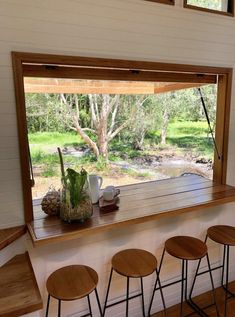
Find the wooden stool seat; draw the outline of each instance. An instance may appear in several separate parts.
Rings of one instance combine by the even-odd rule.
[[[205,243],[199,239],[193,237],[185,236],[176,236],[169,239],[165,242],[165,250],[171,255],[177,258],[184,260],[195,260],[203,258],[207,253],[207,247]]]
[[[72,266],[67,266],[59,269],[52,273],[47,280],[46,286],[49,294],[53,297],[59,300],[68,301],[79,299],[84,297],[90,294],[96,287],[98,283],[98,276],[95,270],[87,266],[83,265],[70,265]]]
[[[122,251],[121,251],[114,255],[112,259],[112,266],[115,271],[120,274],[126,277],[138,278],[147,276],[151,274],[156,270],[157,266],[157,260],[154,255],[147,251],[139,249],[127,249]]]
[[[225,245],[235,246],[235,227],[226,225],[217,225],[211,227],[207,230],[207,234],[210,239],[218,243]]]

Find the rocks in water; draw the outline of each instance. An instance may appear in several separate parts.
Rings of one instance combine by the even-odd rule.
[[[147,155],[142,155],[144,156],[137,157],[133,159],[133,160],[135,164],[148,165],[148,166],[151,165],[155,166],[160,164],[161,163],[163,158],[161,157],[163,156]]]

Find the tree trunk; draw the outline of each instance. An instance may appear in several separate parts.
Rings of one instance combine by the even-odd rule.
[[[101,118],[100,119],[99,123],[99,127],[97,130],[97,144],[99,151],[99,155],[106,160],[108,160],[108,133],[107,129],[108,119],[106,116],[106,114],[103,114],[105,115]]]
[[[168,110],[169,109],[165,109],[164,112],[163,117],[163,121],[161,131],[161,144],[164,145],[166,144],[167,130],[170,117]]]

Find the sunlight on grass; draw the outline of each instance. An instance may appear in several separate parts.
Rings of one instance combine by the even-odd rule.
[[[79,146],[84,144],[84,142],[78,134],[70,132],[70,133],[47,132],[41,132],[43,133],[37,132],[39,133],[29,133],[28,135],[30,144],[45,145],[45,146],[49,145],[62,146]]]

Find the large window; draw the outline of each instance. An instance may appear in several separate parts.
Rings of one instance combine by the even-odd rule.
[[[209,12],[222,14],[227,15],[234,16],[234,0],[184,0],[184,6],[187,8]]]
[[[179,110],[178,94],[170,93],[174,91],[200,87],[206,91],[205,97],[212,93],[217,101],[214,125],[215,137],[217,148],[213,153],[213,180],[222,184],[226,182],[226,171],[228,136],[229,108],[230,102],[232,73],[231,69],[212,67],[169,64],[150,62],[103,59],[23,53],[13,53],[13,62],[15,79],[18,125],[26,222],[33,220],[32,196],[29,153],[29,145],[36,161],[37,173],[43,173],[44,177],[54,175],[56,171],[51,148],[56,147],[51,136],[47,134],[46,147],[42,150],[42,134],[39,139],[33,132],[38,129],[44,133],[43,138],[51,127],[47,124],[51,117],[54,121],[50,123],[55,127],[62,128],[60,122],[79,131],[81,127],[71,125],[74,111],[88,136],[94,141],[95,122],[90,122],[89,108],[94,107],[94,117],[99,115],[99,109],[107,108],[107,104],[111,104],[114,111],[108,120],[109,128],[108,135],[113,137],[110,144],[110,157],[117,166],[116,159],[123,161],[128,153],[131,159],[136,158],[136,152],[142,146],[137,142],[142,142],[141,133],[143,128],[148,121],[147,145],[149,145],[147,156],[142,155],[139,162],[139,155],[133,165],[145,165],[155,154],[153,150],[160,137],[164,139],[164,134],[156,129],[159,118],[154,116],[164,110],[159,106],[165,101],[156,96],[167,91],[171,94],[166,101],[172,108],[173,104]],[[187,133],[188,129],[183,123],[171,121],[168,140],[175,146],[179,148],[186,142],[189,148],[191,138]],[[193,133],[193,139],[200,147],[206,137],[206,123],[197,93],[195,92],[195,106],[199,105],[201,113],[195,112],[195,115],[203,120],[200,127],[190,123],[190,128]],[[74,149],[74,141],[81,140],[74,134],[61,141],[67,150],[68,164],[73,164],[76,155],[86,151],[87,147],[81,142]],[[136,150],[128,147],[128,140],[134,137],[133,129],[136,129]],[[128,119],[132,114],[136,117],[135,122],[143,122],[139,125],[130,126]],[[178,119],[183,121],[188,117],[186,108]],[[160,122],[169,119],[169,115],[163,111]],[[90,168],[92,164],[91,156],[82,157],[85,165],[88,157]],[[123,136],[117,133],[124,127],[129,127],[128,131],[123,130]],[[142,105],[141,110],[149,110],[146,114],[137,107],[138,102]],[[55,115],[48,112],[51,107],[53,112],[58,105]],[[136,176],[146,177],[146,171],[138,171],[144,174]],[[47,166],[41,166],[42,161],[47,163]],[[135,178],[136,174],[132,174],[127,177]],[[159,166],[159,161],[156,161],[156,170]],[[73,151],[77,150],[75,157]],[[210,100],[205,100],[207,105]],[[132,139],[131,146],[135,143]],[[37,92],[41,94],[31,95]],[[116,112],[120,108],[122,112]],[[31,130],[31,136],[27,133]],[[53,91],[53,96],[49,93]],[[180,110],[175,111],[180,114]],[[213,109],[214,102],[211,105]]]

